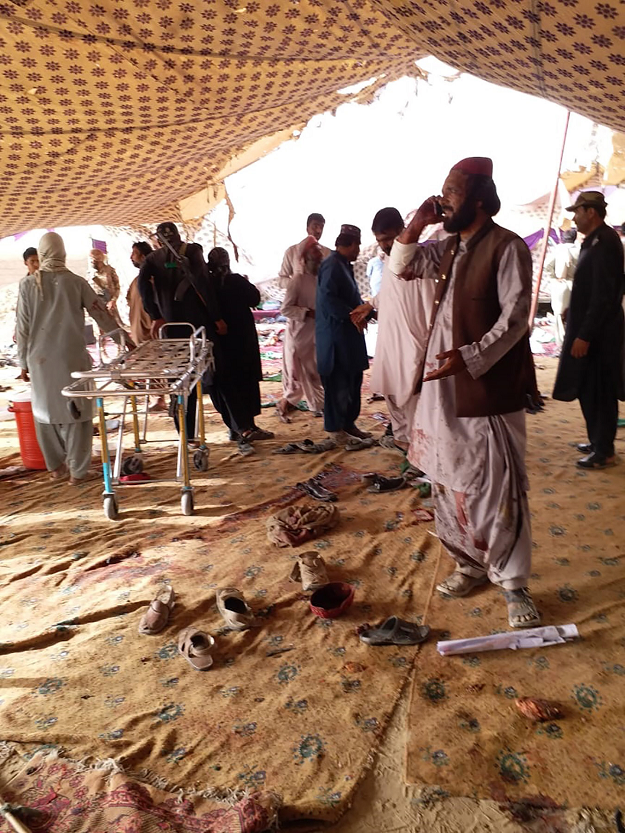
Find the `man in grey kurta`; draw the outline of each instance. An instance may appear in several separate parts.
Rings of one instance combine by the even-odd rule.
[[[528,334],[532,270],[530,254],[524,241],[491,221],[499,209],[490,160],[478,158],[459,162],[446,178],[442,197],[426,200],[405,232],[399,236],[392,250],[390,268],[398,277],[436,280],[435,314],[427,344],[420,395],[409,454],[410,463],[424,470],[433,481],[438,537],[456,562],[455,572],[439,585],[440,592],[459,598],[488,580],[505,590],[510,626],[524,628],[538,624],[540,620],[527,587],[531,569],[531,535],[525,464],[525,415],[523,405],[531,373]],[[454,237],[423,247],[416,242],[426,225],[441,221],[435,203],[442,205],[446,228]]]
[[[47,233],[41,238],[38,249],[40,267],[35,273],[22,279],[19,288],[16,335],[22,378],[32,384],[32,406],[37,438],[52,479],[60,479],[69,471],[70,483],[77,484],[86,479],[91,460],[93,433],[93,408],[90,400],[65,398],[60,391],[73,381],[71,375],[73,371],[88,370],[91,366],[84,333],[84,311],[88,312],[104,333],[117,329],[117,324],[85,279],[70,272],[65,265],[66,256],[62,238],[57,233]]]

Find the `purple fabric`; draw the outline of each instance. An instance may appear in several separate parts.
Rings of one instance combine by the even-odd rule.
[[[544,229],[541,229],[536,232],[523,238],[531,251],[539,241],[543,239],[544,233]],[[555,229],[551,228],[550,231],[550,237],[556,244],[561,242],[559,233]]]

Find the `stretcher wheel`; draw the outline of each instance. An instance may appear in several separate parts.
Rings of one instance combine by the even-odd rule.
[[[193,458],[193,462],[194,468],[198,471],[207,471],[209,467],[209,453],[208,449],[197,449],[194,453]]]
[[[126,476],[134,474],[140,474],[143,470],[143,462],[142,455],[136,453],[123,460],[121,470],[122,475]]]
[[[117,501],[114,495],[108,495],[104,497],[103,504],[104,513],[106,517],[110,520],[117,520],[118,516],[118,506]]]
[[[183,515],[187,516],[191,516],[194,512],[193,493],[190,491],[183,491],[181,498],[181,510]]]

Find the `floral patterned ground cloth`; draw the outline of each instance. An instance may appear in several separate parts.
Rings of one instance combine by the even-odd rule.
[[[176,796],[106,768],[88,768],[50,753],[36,753],[23,767],[20,773],[3,786],[3,797],[19,820],[28,826],[33,833],[92,833],[109,831],[117,833],[262,833],[274,827],[280,800],[270,792],[257,792],[237,801],[227,803],[199,796]],[[0,819],[0,831],[10,833],[12,828]]]
[[[418,660],[413,690],[408,747],[408,781],[436,784],[451,794],[499,799],[539,801],[561,805],[612,808],[625,803],[625,715],[623,694],[625,681],[625,463],[609,470],[585,472],[574,467],[580,455],[570,444],[586,439],[578,404],[548,401],[544,413],[528,418],[528,456],[534,549],[532,590],[545,624],[577,623],[582,638],[574,643],[537,650],[507,651],[441,658],[432,643],[425,647]],[[496,588],[488,587],[460,601],[434,595],[427,618],[439,638],[460,638],[488,634],[505,628],[505,605]],[[524,696],[552,699],[562,703],[564,719],[532,725],[515,710],[514,699]],[[546,360],[547,372],[538,374],[542,390],[549,390],[555,362]],[[451,572],[452,561],[443,554],[437,580]],[[616,451],[625,459],[625,437],[621,429]]]
[[[298,411],[291,426],[280,424],[273,408],[261,415],[262,426],[276,431],[276,441],[258,443],[256,456],[241,459],[216,415],[209,413],[210,470],[195,476],[195,517],[180,516],[179,488],[160,484],[127,488],[120,492],[120,520],[112,524],[103,517],[100,482],[80,488],[50,482],[45,473],[20,475],[1,481],[3,515],[0,544],[0,739],[58,749],[74,759],[114,758],[128,771],[144,770],[183,787],[274,791],[284,798],[283,818],[335,819],[349,806],[413,664],[416,649],[371,649],[359,642],[355,627],[395,614],[410,619],[421,614],[433,579],[435,542],[413,512],[424,504],[412,489],[386,495],[369,495],[352,467],[396,473],[402,456],[381,448],[361,451],[357,461],[342,450],[295,459],[271,454],[271,449],[297,438],[323,436],[320,421]],[[326,484],[339,494],[341,525],[311,544],[323,554],[331,579],[351,582],[356,588],[355,603],[340,620],[323,620],[313,615],[299,585],[288,581],[296,552],[276,549],[266,538],[265,519],[283,505],[307,500],[293,485],[334,464]],[[242,633],[226,633],[215,607],[215,590],[222,585],[240,588],[258,617],[258,627]],[[202,674],[192,668],[177,653],[177,633],[192,624],[215,635],[214,666]],[[171,581],[178,596],[169,627],[156,637],[138,635],[140,617],[157,591]],[[176,456],[164,440],[146,451],[146,471],[155,476],[171,476]],[[0,468],[18,463],[13,424],[0,422]],[[364,414],[361,425],[381,433],[377,422]],[[156,424],[170,431],[168,417],[158,416]]]

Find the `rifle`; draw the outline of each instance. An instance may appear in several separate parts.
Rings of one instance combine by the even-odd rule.
[[[181,278],[176,289],[175,296],[175,300],[178,301],[182,299],[189,287],[192,287],[200,298],[203,304],[207,306],[206,301],[194,283],[193,276],[188,259],[185,254],[187,244],[183,242],[181,248],[182,253],[176,251],[167,239],[160,233],[156,231],[155,235],[163,247],[168,249],[174,259],[176,265],[180,270]]]

